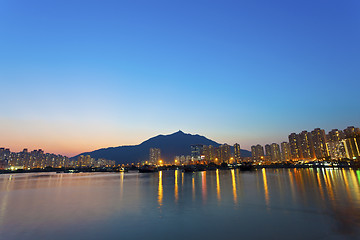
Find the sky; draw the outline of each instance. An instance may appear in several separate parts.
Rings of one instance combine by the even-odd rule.
[[[299,132],[320,127],[328,131],[335,128],[343,129],[349,126],[360,126],[360,1],[304,0],[299,1],[277,0],[220,1],[176,0],[153,1],[63,0],[59,1],[37,0],[1,0],[0,5],[0,146],[19,151],[25,148],[38,149],[70,156],[104,147],[137,144],[158,134],[167,134],[180,130],[189,133],[203,135],[217,142],[230,144],[239,143],[245,149],[250,149],[250,145],[285,141],[290,132]]]

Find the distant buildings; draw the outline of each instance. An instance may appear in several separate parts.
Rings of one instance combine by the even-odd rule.
[[[78,155],[78,160],[76,166],[77,167],[83,168],[94,167],[110,167],[115,166],[115,161],[113,160],[109,160],[101,158],[97,159],[93,158],[92,159],[90,155],[80,155],[79,157]]]
[[[299,136],[295,133],[291,133],[288,137],[289,141],[290,151],[291,160],[295,160],[294,161],[301,159],[302,157],[300,150],[300,145],[298,137]]]
[[[287,142],[282,142],[281,145],[281,161],[287,161],[291,160],[290,144]]]
[[[191,164],[192,160],[191,156],[190,155],[184,156],[186,155],[182,155],[180,156],[176,156],[175,158],[175,162],[174,160],[175,165],[186,165]]]
[[[260,160],[264,158],[264,150],[263,146],[262,146],[258,144],[259,145],[253,146],[251,147],[251,151],[253,160]]]
[[[55,154],[45,153],[42,149],[34,150],[30,152],[26,148],[20,152],[11,152],[10,149],[0,148],[0,169],[9,169],[13,170],[22,169],[37,169],[52,168],[85,167],[94,167],[115,166],[115,161],[103,159],[96,160],[88,155],[80,155],[76,160],[72,161],[67,157],[65,156]]]
[[[214,163],[218,164],[225,163],[233,163],[241,160],[240,145],[235,143],[234,148],[234,153],[232,157],[231,146],[227,144],[224,144],[217,147],[215,147],[211,145],[207,146],[208,145],[195,144],[197,145],[191,145],[191,158],[193,163]]]
[[[311,133],[306,131],[303,131],[297,135],[299,145],[298,145],[301,158],[306,159],[314,159],[315,157],[314,147],[313,138]]]
[[[318,159],[323,159],[329,156],[326,145],[326,137],[325,132],[323,129],[317,128],[311,132],[314,146],[315,156]]]
[[[234,160],[236,161],[240,161],[241,159],[241,151],[240,144],[236,143],[235,143],[233,147],[234,147]]]
[[[220,163],[230,163],[231,156],[231,152],[230,145],[226,144],[224,144],[219,147],[219,151],[220,155],[218,157]]]
[[[191,145],[191,153],[192,161],[201,161],[201,157],[203,154],[204,145],[200,144],[195,144],[197,145]]]
[[[271,160],[276,162],[281,160],[280,148],[278,144],[276,143],[272,143],[270,146],[270,154]]]
[[[161,159],[161,152],[159,148],[150,148],[149,157],[149,163],[152,164],[158,164]]]
[[[263,151],[263,147],[259,144],[251,147],[252,158],[255,160],[276,161],[283,161],[314,160],[316,159],[321,160],[330,160],[353,159],[360,160],[360,129],[350,126],[342,131],[337,129],[333,129],[326,135],[324,129],[317,128],[310,132],[304,131],[298,134],[292,133],[288,136],[289,142],[282,142],[281,144],[280,159],[278,156],[279,152],[277,143],[267,144],[265,146],[265,157],[262,157],[261,150]]]
[[[70,165],[70,161],[67,157],[60,155],[45,153],[41,149],[30,152],[26,149],[20,152],[11,152],[10,149],[0,148],[0,164],[1,168],[6,169],[26,169],[43,168],[48,167],[57,168],[66,167]]]
[[[353,126],[350,126],[343,130],[333,129],[326,134],[324,129],[316,128],[310,132],[304,131],[297,133],[292,133],[288,135],[289,142],[282,142],[280,145],[276,143],[266,144],[265,148],[259,144],[251,146],[251,158],[242,158],[241,153],[240,144],[236,143],[232,146],[225,144],[216,147],[199,144],[191,145],[191,155],[184,155],[176,156],[174,160],[175,165],[194,164],[205,164],[214,163],[218,164],[227,163],[236,163],[242,161],[255,161],[268,162],[291,161],[335,160],[360,160],[360,129]],[[7,148],[0,148],[0,169],[24,169],[76,167],[86,168],[89,167],[108,167],[115,166],[115,161],[103,159],[95,159],[88,155],[81,155],[75,160],[71,160],[65,156],[47,153],[40,149],[29,152],[26,148],[19,152],[12,152]],[[161,150],[158,148],[150,148],[149,155],[149,164],[161,164]]]
[[[268,144],[266,144],[265,147],[265,157],[270,160],[271,160],[271,146]]]

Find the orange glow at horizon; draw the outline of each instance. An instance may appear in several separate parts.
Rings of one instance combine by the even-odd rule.
[[[2,121],[0,140],[0,147],[8,148],[13,152],[19,152],[26,148],[30,151],[41,149],[47,153],[59,154],[70,157],[86,152],[90,152],[98,149],[128,145],[137,145],[149,138],[157,135],[156,130],[152,131],[124,129],[114,129],[98,122],[91,122],[79,124],[69,123],[60,125],[42,121],[37,119],[12,123],[12,122]],[[18,126],[25,126],[30,124],[32,129]]]

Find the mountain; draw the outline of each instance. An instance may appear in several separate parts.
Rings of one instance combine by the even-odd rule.
[[[191,155],[191,150],[190,146],[194,144],[199,144],[208,145],[219,146],[220,144],[203,136],[189,134],[179,131],[172,134],[166,135],[159,135],[149,139],[145,141],[138,145],[128,146],[111,147],[107,148],[100,149],[90,152],[85,152],[73,157],[72,159],[76,159],[80,155],[89,155],[93,158],[103,158],[111,160],[115,160],[117,164],[130,163],[134,163],[148,160],[149,156],[149,148],[161,148],[161,158],[166,162],[173,161],[174,157],[178,155]],[[246,150],[241,150],[241,155],[245,157],[252,156],[250,152]]]

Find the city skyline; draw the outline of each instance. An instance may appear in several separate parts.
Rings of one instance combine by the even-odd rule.
[[[239,160],[240,158],[240,149],[243,149],[252,154],[252,158],[258,159],[262,156],[274,156],[278,151],[278,155],[271,161],[283,161],[293,159],[318,159],[335,154],[330,151],[328,143],[329,144],[344,142],[348,138],[358,138],[360,135],[360,128],[356,126],[347,126],[345,129],[339,129],[335,128],[328,131],[321,128],[316,128],[308,132],[308,130],[302,130],[298,133],[292,132],[287,134],[286,140],[277,142],[253,143],[250,147],[250,149],[243,148],[242,145],[237,142],[230,145],[234,147],[233,158]],[[205,137],[198,134],[185,133],[180,130],[179,131],[165,135],[161,134],[154,136],[135,145],[128,145],[116,146],[119,147],[139,146],[152,139],[163,136],[169,136],[177,134],[182,134],[194,136]],[[156,160],[150,160],[154,159],[160,160],[161,149],[151,147],[150,149],[149,162],[156,162]],[[27,152],[29,148],[25,147],[19,150],[15,150],[0,145],[0,150],[6,150],[15,153]],[[72,156],[63,155],[66,157],[74,158],[79,156],[82,154],[88,154],[92,151],[82,152]],[[93,149],[91,151],[103,149],[113,148],[114,146],[109,146],[105,148]],[[216,143],[222,146],[224,145],[229,146],[228,143],[220,143],[215,141],[214,143]],[[54,152],[50,152],[46,154],[61,155],[63,154]],[[33,151],[44,151],[40,148],[38,149],[33,149]],[[330,148],[338,148],[337,143],[336,146],[330,146]],[[198,146],[196,145],[189,145],[189,147]],[[202,144],[197,144],[200,146],[207,146]],[[360,144],[357,151],[360,152]],[[316,142],[320,142],[318,147]],[[326,151],[323,153],[317,151],[319,151]],[[207,140],[213,141],[211,138]],[[345,146],[343,146],[344,150],[345,152]],[[316,135],[320,135],[317,138]]]
[[[174,132],[178,130],[202,135],[221,143],[232,145],[238,142],[243,149],[250,150],[252,145],[286,141],[288,133],[321,128],[328,132],[334,129],[344,129],[349,126],[357,126],[360,118],[359,103],[360,48],[359,17],[360,2],[356,1],[337,2],[333,1],[270,2],[266,1],[245,2],[235,1],[184,1],[176,3],[138,1],[109,1],[102,3],[87,1],[65,1],[49,3],[45,1],[4,1],[0,10],[0,20],[5,23],[0,34],[0,77],[3,89],[0,100],[3,104],[0,119],[0,145],[20,152],[23,148],[38,149],[68,156],[106,147],[138,144],[144,140],[156,135]]]

